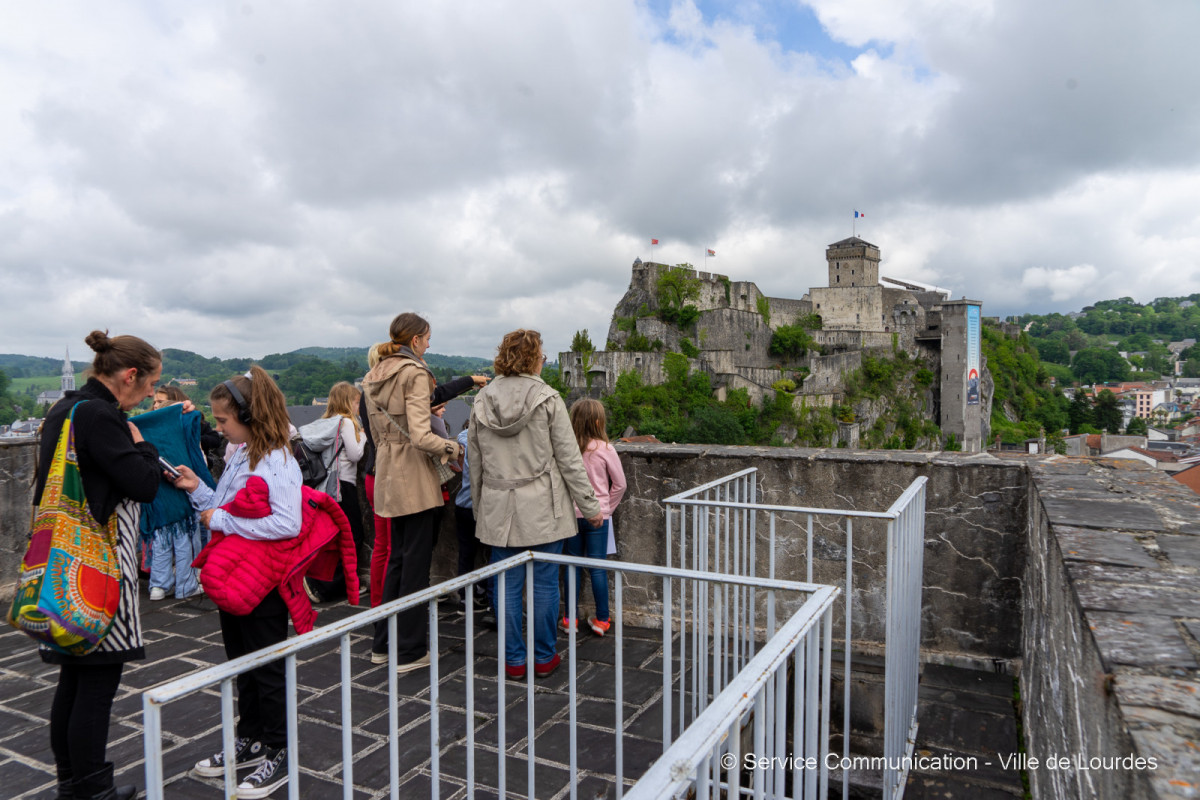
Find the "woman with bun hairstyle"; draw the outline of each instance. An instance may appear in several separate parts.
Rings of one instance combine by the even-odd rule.
[[[289,444],[289,421],[284,396],[268,374],[255,364],[246,376],[237,376],[214,387],[209,396],[217,428],[236,448],[215,489],[210,489],[186,466],[177,467],[181,474],[174,485],[187,492],[202,521],[214,534],[220,531],[234,548],[241,541],[276,543],[278,550],[268,550],[263,562],[270,562],[269,553],[287,554],[292,540],[299,536],[302,523],[302,476]],[[238,797],[262,799],[288,780],[285,661],[276,660],[238,676],[238,717],[235,750],[235,769],[258,768],[238,785]],[[290,611],[276,584],[248,614],[238,615],[225,610],[217,600],[226,654],[230,660],[285,641]],[[192,772],[203,777],[218,777],[224,773],[225,753],[221,751],[197,763]],[[238,503],[250,483],[266,494],[263,510],[251,516]],[[278,564],[263,563],[262,575],[279,574]],[[215,539],[202,556],[221,545]],[[205,587],[214,600],[213,587]],[[223,593],[232,587],[219,586]],[[247,593],[256,587],[245,586]]]
[[[462,449],[456,441],[441,438],[432,432],[430,422],[431,401],[436,381],[422,357],[431,343],[430,323],[414,313],[402,313],[393,320],[389,328],[390,340],[379,348],[380,362],[364,377],[363,392],[367,402],[370,428],[376,448],[374,498],[376,515],[391,519],[390,550],[381,598],[385,603],[428,587],[433,545],[443,500],[440,481],[431,458],[445,463],[458,460]],[[399,672],[409,672],[429,665],[427,614],[420,606],[398,614],[396,651]],[[388,623],[382,619],[376,626],[372,652],[372,663],[388,663]]]
[[[93,331],[84,340],[96,354],[86,383],[80,390],[70,390],[48,413],[44,423],[33,503],[40,503],[60,434],[73,410],[74,448],[88,508],[100,525],[115,529],[118,561],[122,575],[117,613],[112,628],[96,650],[84,656],[68,656],[44,647],[39,651],[43,661],[61,666],[50,715],[50,738],[58,779],[58,799],[127,800],[137,794],[136,786],[113,787],[114,764],[105,760],[112,703],[120,682],[124,663],[145,657],[138,612],[138,569],[136,553],[141,503],[152,502],[163,478],[156,448],[144,439],[125,414],[152,395],[161,373],[161,353],[140,338],[126,335],[109,337],[107,332]]]

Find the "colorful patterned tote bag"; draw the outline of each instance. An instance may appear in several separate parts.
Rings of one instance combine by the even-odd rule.
[[[119,603],[121,574],[116,552],[117,514],[112,515],[107,525],[99,525],[88,507],[76,458],[73,421],[76,404],[61,430],[40,503],[34,516],[31,541],[20,567],[17,587],[8,620],[13,626],[56,651],[73,656],[87,655],[99,646],[113,624]]]

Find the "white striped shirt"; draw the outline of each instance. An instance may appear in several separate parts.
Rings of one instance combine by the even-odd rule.
[[[195,510],[216,509],[209,522],[210,529],[237,534],[249,539],[276,540],[298,537],[302,522],[302,477],[298,463],[289,451],[281,448],[270,452],[261,459],[252,471],[249,465],[247,446],[243,444],[233,453],[215,489],[211,489],[202,482],[189,496]],[[244,488],[250,475],[261,477],[268,485],[271,515],[256,519],[235,517],[219,507],[233,500],[237,492]]]

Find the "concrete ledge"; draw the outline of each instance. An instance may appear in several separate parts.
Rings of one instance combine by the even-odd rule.
[[[1101,769],[1040,769],[1028,771],[1035,796],[1060,798],[1111,797],[1200,797],[1200,661],[1200,575],[1189,557],[1199,543],[1200,497],[1163,474],[1133,461],[1050,458],[1031,463],[1034,499],[1030,506],[1030,555],[1023,606],[1025,663],[1021,678],[1027,744],[1032,757],[1100,759]],[[1154,769],[1126,764],[1131,757],[1154,761]]]

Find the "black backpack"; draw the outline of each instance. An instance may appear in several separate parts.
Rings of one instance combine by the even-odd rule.
[[[321,489],[327,480],[328,472],[323,462],[321,454],[309,448],[300,437],[292,438],[292,449],[301,471],[303,484],[312,488]]]

